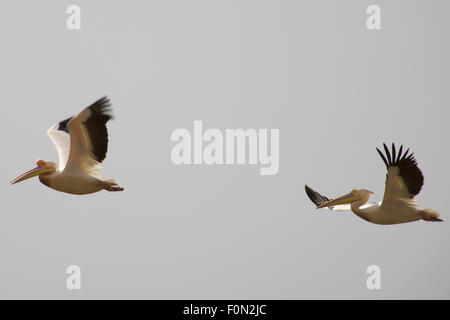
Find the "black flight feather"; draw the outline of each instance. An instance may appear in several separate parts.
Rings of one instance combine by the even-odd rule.
[[[84,123],[86,126],[90,139],[92,146],[92,152],[98,162],[101,162],[105,159],[108,147],[108,134],[106,124],[109,120],[113,118],[111,106],[109,99],[105,96],[92,104],[88,107],[92,113]]]
[[[384,144],[383,144],[386,155],[383,154],[378,148],[376,149],[388,169],[391,167],[399,167],[399,174],[402,178],[407,188],[409,193],[411,194],[411,198],[415,196],[420,192],[423,185],[424,179],[423,175],[421,171],[418,167],[416,159],[414,157],[414,153],[409,154],[409,148],[402,155],[403,146],[400,147],[397,158],[396,155],[395,144],[392,144],[392,159],[388,147]]]

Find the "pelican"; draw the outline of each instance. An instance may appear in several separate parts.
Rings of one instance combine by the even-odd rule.
[[[81,111],[77,116],[66,119],[54,125],[47,131],[47,135],[56,147],[59,159],[59,167],[53,162],[37,159],[37,167],[24,173],[10,182],[11,185],[39,175],[40,183],[55,190],[71,194],[80,195],[94,193],[101,190],[114,191],[123,191],[124,189],[116,184],[114,180],[100,180],[100,174],[101,164],[106,156],[108,144],[108,135],[106,123],[113,118],[110,101],[107,97],[103,97]]]
[[[414,197],[419,194],[423,185],[424,178],[420,169],[419,169],[413,152],[409,154],[409,148],[403,153],[403,144],[399,149],[397,154],[395,144],[392,144],[391,153],[384,143],[385,156],[377,147],[376,149],[381,157],[386,166],[387,171],[384,196],[382,202],[376,203],[367,203],[373,192],[365,189],[353,189],[347,194],[335,199],[330,199],[324,196],[305,185],[305,191],[311,201],[316,205],[318,209],[327,207],[332,210],[339,211],[351,211],[361,218],[372,223],[383,225],[397,224],[411,222],[419,220],[432,221],[442,221],[439,217],[439,213],[432,209],[418,209]]]

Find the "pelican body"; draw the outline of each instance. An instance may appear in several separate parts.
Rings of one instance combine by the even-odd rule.
[[[38,176],[41,183],[55,190],[71,194],[80,195],[94,193],[101,190],[114,191],[123,191],[124,189],[111,180],[101,180],[100,175],[101,164],[106,157],[108,145],[108,135],[106,124],[112,117],[110,103],[107,97],[103,97],[81,111],[77,116],[66,119],[55,124],[47,131],[47,135],[56,147],[59,159],[59,167],[53,162],[41,160],[36,161],[37,166],[9,182],[13,184]]]
[[[368,203],[369,199],[373,192],[365,189],[354,189],[349,193],[335,199],[330,199],[305,185],[305,191],[312,202],[316,205],[318,209],[327,207],[332,210],[337,211],[346,211],[350,210],[362,219],[372,223],[383,225],[397,224],[411,222],[419,220],[432,221],[442,221],[439,217],[439,213],[432,209],[419,209],[414,198],[422,189],[424,178],[422,173],[418,166],[413,153],[409,154],[409,149],[403,153],[403,146],[396,152],[395,144],[392,144],[391,152],[384,143],[385,155],[378,148],[376,149],[386,166],[387,171],[383,201],[378,203]]]

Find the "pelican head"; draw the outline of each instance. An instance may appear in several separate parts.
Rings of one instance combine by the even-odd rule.
[[[55,163],[42,160],[37,160],[36,165],[38,165],[34,168],[24,173],[11,181],[10,182],[11,185],[28,179],[40,175],[38,176],[43,176],[51,174],[55,172],[57,167]]]
[[[366,189],[353,189],[348,194],[326,202],[316,207],[318,208],[318,209],[326,207],[331,207],[336,205],[353,203],[356,202],[361,202],[361,205],[362,204],[366,203],[369,199],[371,194],[375,193]]]

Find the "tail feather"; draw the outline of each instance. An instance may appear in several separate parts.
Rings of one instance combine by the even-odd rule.
[[[124,189],[124,188],[118,185],[113,179],[108,179],[110,180],[101,181],[103,189],[107,190],[108,191],[123,191]]]
[[[426,221],[439,222],[443,222],[443,220],[439,218],[440,216],[438,212],[436,210],[432,209],[424,209],[419,212],[419,213],[422,217],[422,219]]]

